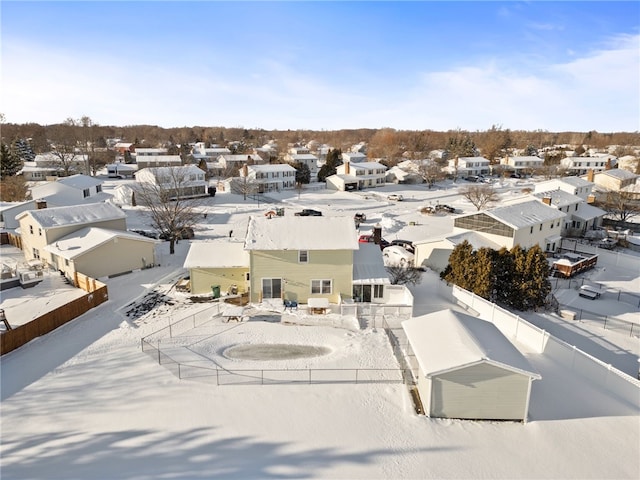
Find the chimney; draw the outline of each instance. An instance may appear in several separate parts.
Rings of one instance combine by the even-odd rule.
[[[248,167],[246,163],[242,168],[243,172],[243,175],[245,178],[248,177]]]
[[[552,201],[551,197],[547,196],[546,196],[542,198],[542,202],[545,204],[550,206]]]
[[[587,173],[587,179],[588,181],[593,183],[594,181],[594,171],[593,169],[589,169]]]
[[[47,207],[47,204],[46,200],[42,199],[38,199],[35,203],[36,207],[37,210],[44,209],[48,208]]]
[[[348,161],[344,164],[345,166],[345,175],[349,175],[350,173],[350,162]]]
[[[381,244],[382,235],[381,232],[382,232],[382,228],[380,224],[379,223],[374,226],[373,231],[374,244],[379,245]]]
[[[612,159],[608,158],[605,165],[605,170],[611,170],[612,166],[611,164],[611,160]]]

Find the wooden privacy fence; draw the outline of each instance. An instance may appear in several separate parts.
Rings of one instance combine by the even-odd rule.
[[[0,356],[8,353],[20,347],[35,338],[46,334],[83,314],[108,300],[108,293],[107,286],[95,280],[91,284],[97,287],[94,291],[82,297],[78,298],[39,317],[25,324],[4,332],[0,336]]]

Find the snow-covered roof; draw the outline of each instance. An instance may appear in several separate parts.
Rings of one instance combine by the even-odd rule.
[[[228,268],[249,267],[249,254],[244,248],[244,243],[240,242],[192,242],[184,263],[184,268]]]
[[[385,169],[386,171],[387,167],[381,163],[370,161],[366,162],[362,162],[349,165],[351,169],[367,171],[379,169]]]
[[[579,203],[583,203],[584,201],[581,197],[572,194],[563,190],[558,189],[542,192],[532,194],[537,198],[541,200],[545,198],[551,198],[551,206],[558,208],[561,208]]]
[[[390,284],[389,276],[384,265],[383,257],[380,249],[378,245],[371,243],[359,243],[359,248],[354,252],[353,269],[353,284]]]
[[[309,153],[306,153],[302,154],[289,154],[289,157],[294,161],[309,160],[313,161],[317,161],[319,159],[314,155]]]
[[[586,221],[602,217],[607,213],[604,210],[584,202],[579,204],[578,211],[572,213],[572,215],[576,217]]]
[[[246,169],[258,172],[294,172],[297,170],[290,165],[286,164],[263,164],[259,165],[248,165]]]
[[[290,216],[270,218],[262,217],[251,217],[249,222],[245,245],[246,250],[358,250],[358,244],[353,219],[349,217],[338,217],[310,216],[304,217]]]
[[[103,181],[94,177],[86,175],[81,174],[78,174],[67,177],[58,178],[57,182],[61,184],[66,185],[78,189],[84,189],[100,185],[104,182]]]
[[[467,231],[454,235],[446,236],[445,239],[455,246],[462,243],[466,240],[475,250],[482,248],[490,248],[494,250],[499,250],[502,246],[496,243],[491,241],[484,236],[474,231]]]
[[[129,240],[155,244],[161,242],[140,235],[122,230],[116,230],[93,227],[85,227],[59,239],[54,244],[46,245],[43,249],[62,258],[70,260],[74,259],[110,241],[115,238],[127,239]]]
[[[32,210],[22,213],[16,217],[18,220],[22,218],[26,215],[30,215],[42,228],[55,228],[69,225],[90,224],[95,222],[102,221],[126,218],[126,214],[119,208],[109,203],[91,203],[93,204],[76,205],[64,207],[48,208],[37,210]]]
[[[429,377],[484,362],[537,379],[541,378],[525,358],[494,324],[485,320],[448,309],[402,321],[402,327],[406,333],[417,360],[424,374]]]
[[[528,226],[537,225],[543,222],[563,218],[567,215],[555,208],[548,206],[537,200],[531,200],[510,205],[498,207],[492,209],[461,216],[472,216],[480,213],[484,213],[516,229],[528,227]]]
[[[559,180],[564,183],[568,184],[575,187],[586,187],[592,185],[593,185],[593,183],[581,178],[582,177],[572,176],[566,176],[568,177],[563,177]]]
[[[638,175],[626,170],[617,168],[615,169],[606,170],[599,172],[595,173],[596,177],[600,175],[606,175],[617,179],[624,180],[636,178]]]

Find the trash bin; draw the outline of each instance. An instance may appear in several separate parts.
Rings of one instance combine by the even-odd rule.
[[[211,288],[212,288],[212,292],[213,298],[219,298],[220,296],[220,285],[212,285]]]
[[[284,208],[282,207],[278,208],[276,208],[276,212],[277,216],[284,216]]]

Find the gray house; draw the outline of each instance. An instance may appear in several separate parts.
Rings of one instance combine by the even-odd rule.
[[[450,310],[444,310],[401,322],[418,363],[418,390],[426,415],[433,417],[485,420],[501,420],[526,421],[532,381],[541,378],[533,369],[525,358],[505,336],[491,322]]]

